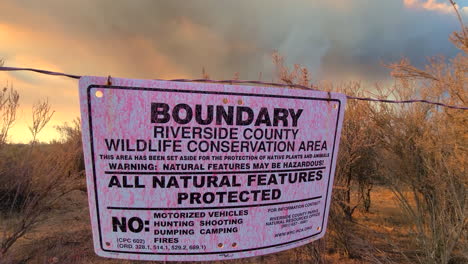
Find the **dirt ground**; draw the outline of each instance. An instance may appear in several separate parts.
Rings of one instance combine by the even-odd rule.
[[[321,245],[321,254],[325,263],[374,263],[378,261],[384,263],[411,263],[412,260],[404,256],[401,252],[411,255],[411,239],[405,219],[401,214],[393,194],[388,190],[377,186],[372,193],[372,206],[370,212],[366,213],[358,210],[355,214],[355,233],[350,244],[358,252],[372,252],[373,256],[365,258],[353,256],[347,256],[334,248],[335,243],[328,232],[324,239],[301,247],[269,255],[251,258],[209,263],[272,263],[316,263],[313,254],[314,246]],[[9,259],[0,260],[0,263],[80,263],[160,263],[156,262],[130,261],[100,258],[93,251],[92,239],[86,193],[73,193],[65,199],[61,206],[51,209],[47,219],[41,223],[31,232],[18,241],[11,250]],[[375,255],[376,259],[372,259]]]

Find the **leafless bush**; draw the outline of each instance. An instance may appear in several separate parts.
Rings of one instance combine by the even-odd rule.
[[[35,143],[38,135],[50,120],[55,112],[51,110],[51,107],[47,100],[43,100],[45,101],[40,101],[33,105],[32,120],[32,125],[28,127],[32,135],[32,142]]]
[[[377,172],[376,168],[377,158],[375,151],[377,137],[373,131],[372,118],[370,117],[371,107],[370,103],[359,101],[350,101],[346,107],[345,118],[342,131],[339,158],[337,168],[335,175],[334,198],[348,219],[352,221],[352,216],[356,208],[362,204],[365,210],[369,211],[371,204],[370,193],[374,184]],[[363,96],[364,91],[361,87],[361,83],[355,82],[345,83],[338,86],[334,86],[330,83],[325,83],[319,86],[310,83],[310,74],[308,69],[297,64],[290,70],[285,64],[285,59],[278,52],[274,52],[272,57],[276,68],[276,73],[279,80],[287,84],[299,84],[326,91],[337,91],[356,96]],[[357,192],[359,198],[357,202],[352,203],[352,193]],[[357,186],[357,191],[352,190]]]
[[[0,93],[0,149],[6,142],[8,137],[8,133],[10,129],[13,125],[16,119],[16,113],[19,106],[19,94],[10,84],[9,88],[7,84],[6,88],[5,86]]]
[[[408,216],[423,256],[423,263],[448,263],[457,244],[466,242],[466,238],[460,239],[466,234],[467,216],[467,183],[465,167],[466,163],[466,132],[466,116],[453,110],[439,109],[423,105],[406,106],[404,110],[387,107],[382,107],[389,118],[385,120],[380,117],[380,124],[382,129],[381,140],[383,146],[380,155],[387,158],[382,164],[385,171],[386,181],[392,188],[400,203],[401,207]]]
[[[450,38],[454,45],[466,53],[468,53],[468,29],[464,24],[463,20],[459,12],[456,4],[454,0],[449,0],[453,7],[456,12],[457,17],[461,26],[461,32],[454,32]]]
[[[72,191],[82,189],[82,165],[79,158],[82,154],[81,149],[81,139],[77,137],[78,133],[75,128],[69,128],[65,126],[60,128],[68,137],[66,141],[60,144],[42,145],[37,143],[37,136],[49,121],[52,115],[49,103],[45,101],[36,105],[33,109],[33,123],[30,128],[33,139],[29,145],[20,149],[21,155],[17,156],[18,161],[14,163],[15,168],[8,173],[14,173],[14,181],[10,182],[11,187],[8,191],[13,198],[7,200],[8,210],[4,211],[6,215],[2,216],[7,220],[0,222],[0,227],[3,232],[0,236],[0,256],[6,256],[7,252],[19,239],[32,230],[39,223],[45,219],[48,211],[64,196]]]
[[[13,152],[8,153],[8,150],[5,150],[5,146],[7,142],[10,129],[13,126],[16,119],[16,113],[19,106],[19,95],[17,91],[10,85],[10,87],[4,87],[0,93],[0,152],[2,155],[2,159],[0,159],[0,164],[4,165],[15,162],[11,162],[14,158]],[[13,180],[13,177],[9,177],[9,172],[6,168],[6,166],[0,166],[0,175],[3,175],[2,180],[4,180],[0,182],[0,209],[4,206],[5,203],[8,203],[14,199],[11,192],[11,184]],[[3,65],[3,61],[0,59],[0,66]]]
[[[2,89],[0,93],[0,148],[5,144],[8,137],[8,133],[10,129],[13,125],[16,119],[16,113],[19,106],[19,96],[18,92],[14,89],[12,85],[7,83]],[[0,66],[4,66],[4,60],[0,58]]]
[[[462,111],[424,105],[413,104],[400,108],[381,106],[379,114],[375,116],[380,126],[382,147],[381,155],[387,157],[384,167],[387,181],[398,198],[402,209],[408,216],[415,235],[415,240],[420,250],[421,263],[447,263],[459,253],[466,255],[468,218],[468,181],[466,174],[468,140],[466,136],[468,132],[468,116]],[[462,25],[464,34],[455,33],[452,39],[464,52],[448,63],[441,58],[432,58],[424,70],[413,67],[407,59],[389,66],[399,81],[395,94],[399,98],[404,99],[420,96],[427,99],[454,105],[466,105],[468,90],[467,83],[468,65],[466,28]],[[411,83],[420,85],[411,87]]]
[[[372,257],[371,243],[359,238],[356,234],[356,230],[351,227],[356,225],[352,221],[352,216],[356,208],[362,205],[365,211],[369,211],[371,204],[370,193],[377,177],[377,168],[378,158],[375,151],[378,137],[373,129],[374,125],[371,115],[371,103],[359,101],[350,101],[346,107],[345,116],[342,132],[333,193],[332,206],[330,213],[329,230],[332,238],[331,243],[334,250],[339,250],[345,256],[352,258],[368,259]],[[284,57],[276,52],[273,56],[273,61],[276,67],[278,79],[287,84],[297,84],[317,88],[316,85],[310,84],[309,70],[299,65],[294,65],[294,70],[289,70],[284,61]],[[323,91],[337,91],[356,96],[363,96],[364,92],[359,82],[352,82],[334,86],[330,83],[324,83],[318,87]],[[311,253],[325,255],[324,247],[313,246]],[[359,199],[352,199],[356,195]]]
[[[375,150],[377,147],[377,136],[370,113],[372,108],[369,102],[357,101],[351,101],[347,104],[342,131],[341,140],[336,172],[334,197],[348,219],[352,221],[352,216],[356,208],[362,204],[365,210],[369,211],[371,204],[370,193],[377,177],[377,170],[378,158]],[[350,83],[339,88],[341,91],[349,95],[356,96],[365,96],[360,83]],[[354,191],[358,197],[357,201],[353,203],[352,198],[353,188],[358,188]]]
[[[84,164],[84,159],[82,145],[81,122],[79,118],[75,118],[77,119],[73,120],[71,125],[64,123],[63,125],[55,127],[61,135],[60,141],[52,141],[51,144],[56,145],[61,145],[59,144],[65,145],[69,149],[74,150],[75,156],[73,159],[75,162],[74,166],[70,168],[74,171],[81,172],[85,171]],[[86,193],[86,188],[84,178],[80,189]]]
[[[296,63],[291,71],[285,63],[285,58],[276,51],[272,54],[273,62],[276,68],[276,75],[278,79],[282,82],[286,84],[297,84],[313,88],[317,88],[311,84],[310,72],[307,68],[302,66]]]

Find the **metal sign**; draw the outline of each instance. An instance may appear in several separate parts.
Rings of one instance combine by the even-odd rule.
[[[280,88],[217,84],[123,79],[113,78],[110,86],[105,77],[84,77],[79,80],[83,139],[91,220],[96,254],[104,257],[143,260],[199,261],[241,258],[272,253],[303,245],[325,235],[345,102],[345,96],[341,94]]]

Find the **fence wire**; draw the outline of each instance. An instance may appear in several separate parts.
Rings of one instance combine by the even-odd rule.
[[[317,89],[310,87],[298,84],[283,84],[279,83],[258,81],[248,80],[222,80],[200,79],[170,79],[172,80],[154,79],[164,81],[185,82],[201,82],[210,83],[233,84],[252,84],[287,87],[291,87],[308,90],[313,90],[317,91]],[[468,110],[468,107],[464,106],[449,105],[447,104],[421,99],[399,100],[381,99],[365,97],[358,97],[354,96],[346,95],[347,99],[356,100],[376,102],[398,104],[419,103],[423,103],[435,105],[449,108],[454,109],[464,110]],[[30,71],[43,74],[57,76],[63,76],[75,79],[79,79],[83,76],[77,75],[64,73],[40,69],[31,68],[11,67],[7,67],[1,66],[0,71]]]

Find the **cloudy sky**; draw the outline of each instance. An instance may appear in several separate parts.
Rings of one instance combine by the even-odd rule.
[[[288,65],[296,63],[309,67],[313,81],[326,80],[344,81],[349,80],[375,81],[388,79],[388,71],[381,66],[381,62],[392,62],[404,56],[409,57],[414,64],[422,65],[428,56],[441,55],[452,57],[458,52],[448,41],[449,34],[460,27],[448,1],[442,0],[276,0],[201,0],[197,1],[113,0],[87,0],[75,1],[49,0],[0,0],[0,58],[5,59],[7,66],[40,68],[82,75],[114,76],[128,78],[199,78],[203,66],[214,80],[232,78],[237,71],[242,79],[257,79],[261,71],[264,80],[271,80],[274,72],[271,55],[275,49],[286,57]],[[57,137],[54,126],[79,116],[78,81],[61,77],[55,77],[26,72],[0,72],[0,84],[11,84],[21,93],[19,117],[10,135],[11,142],[29,142],[30,136],[27,127],[30,121],[32,103],[47,98],[55,111],[53,119],[40,138],[43,142]],[[468,22],[468,0],[458,0],[463,17]]]

